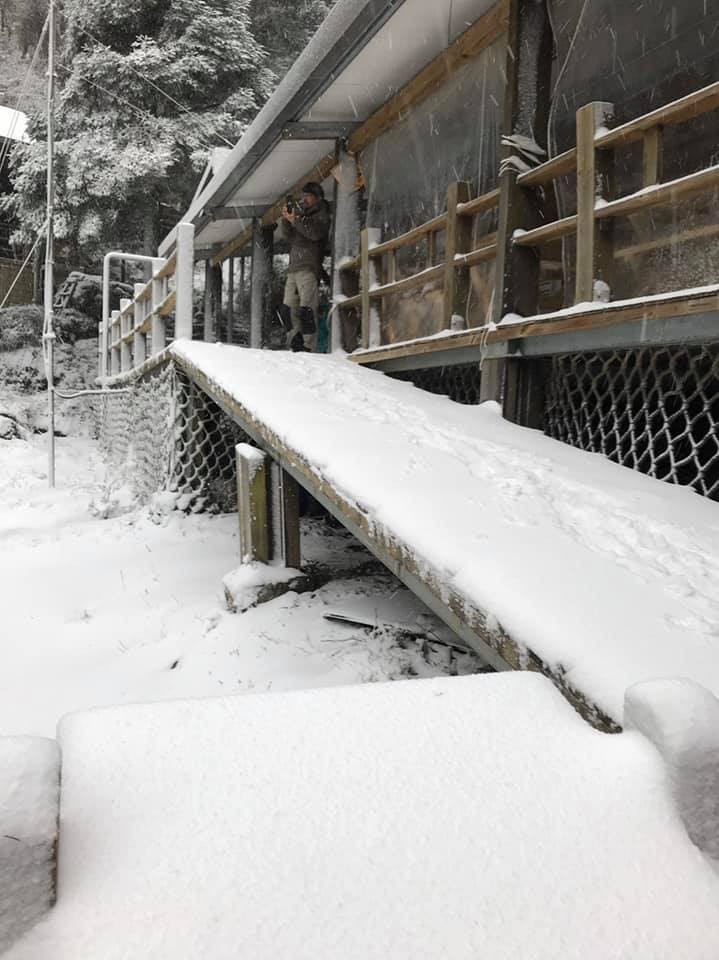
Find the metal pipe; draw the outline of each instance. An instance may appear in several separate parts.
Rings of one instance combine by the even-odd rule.
[[[47,220],[46,253],[44,288],[44,330],[43,334],[47,383],[48,387],[48,481],[51,488],[55,487],[55,428],[54,363],[53,298],[54,294],[54,233],[53,228],[54,206],[54,139],[55,59],[55,0],[49,0],[48,27],[47,139]]]

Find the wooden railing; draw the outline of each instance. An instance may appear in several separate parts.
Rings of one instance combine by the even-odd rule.
[[[379,229],[367,228],[361,232],[359,256],[345,261],[338,267],[345,290],[350,292],[337,304],[340,311],[357,310],[361,317],[361,347],[378,346],[378,331],[373,330],[373,303],[438,280],[443,281],[443,310],[445,327],[450,327],[452,316],[464,314],[469,283],[468,271],[471,266],[495,258],[497,249],[497,238],[495,232],[480,237],[481,244],[473,249],[472,217],[498,206],[500,192],[496,190],[471,199],[469,184],[457,181],[449,186],[446,212],[396,237],[379,242]],[[426,245],[425,267],[417,273],[397,279],[397,252],[403,248],[414,246],[424,241]],[[445,253],[441,262],[437,262],[436,235],[445,231]],[[385,282],[379,282],[380,268]]]
[[[687,231],[664,242],[659,240],[622,249],[615,249],[609,236],[597,229],[600,222],[641,212],[663,204],[673,204],[692,196],[715,189],[719,184],[719,164],[672,181],[662,182],[662,132],[665,127],[683,123],[719,107],[719,83],[714,83],[670,104],[609,130],[604,129],[605,119],[612,109],[612,104],[591,103],[579,109],[576,116],[576,132],[577,146],[519,176],[516,182],[525,189],[543,186],[562,176],[576,172],[577,213],[527,230],[516,230],[512,241],[516,247],[539,247],[552,241],[576,234],[576,274],[574,304],[594,300],[594,281],[601,278],[608,261],[657,248],[677,239],[690,239],[719,232],[712,226]],[[610,168],[613,149],[637,142],[643,143],[642,189],[632,194],[616,198],[603,197],[598,189]]]
[[[176,252],[158,268],[148,282],[135,284],[133,298],[120,300],[120,309],[114,311],[102,322],[106,324],[108,357],[100,356],[100,377],[106,370],[111,377],[128,372],[142,365],[150,356],[161,353],[167,345],[167,319],[174,315],[174,338],[192,337],[192,287],[194,267],[194,228],[192,224],[179,224]],[[100,342],[102,343],[103,323],[100,327]]]

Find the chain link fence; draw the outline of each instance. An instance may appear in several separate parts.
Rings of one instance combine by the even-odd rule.
[[[545,431],[549,436],[585,450],[601,453],[612,460],[661,480],[692,487],[698,492],[713,499],[719,498],[719,344],[691,346],[672,346],[561,355],[553,358],[547,392]]]
[[[168,362],[131,383],[126,389],[103,395],[95,403],[96,427],[100,448],[106,463],[106,500],[124,488],[138,501],[146,503],[159,491],[177,494],[177,505],[183,509],[195,511],[207,509],[229,512],[237,508],[235,444],[248,440],[239,427],[173,363]]]

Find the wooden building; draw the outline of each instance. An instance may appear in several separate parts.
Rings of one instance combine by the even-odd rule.
[[[321,180],[333,208],[331,350],[345,350],[351,359],[464,402],[497,399],[508,418],[652,474],[719,498],[719,447],[715,438],[719,352],[716,209],[719,168],[715,162],[718,52],[710,41],[719,13],[717,0],[688,0],[680,6],[656,0],[623,8],[608,0],[341,0],[248,130],[200,188],[182,222],[192,234],[193,260],[206,263],[205,339],[217,337],[216,313],[222,299],[233,323],[241,277],[252,277],[246,304],[252,346],[267,345],[272,322],[273,229],[286,196],[308,179]],[[173,276],[179,226],[159,246],[166,279]]]

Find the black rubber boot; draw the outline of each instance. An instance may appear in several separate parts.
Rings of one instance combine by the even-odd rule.
[[[303,334],[308,335],[312,335],[317,331],[313,309],[309,307],[300,307],[298,313],[299,324]]]
[[[292,329],[292,319],[291,308],[285,304],[282,304],[276,312],[285,331],[288,332]]]
[[[306,348],[304,344],[304,339],[302,334],[298,331],[290,341],[289,347],[292,352],[307,352]]]

